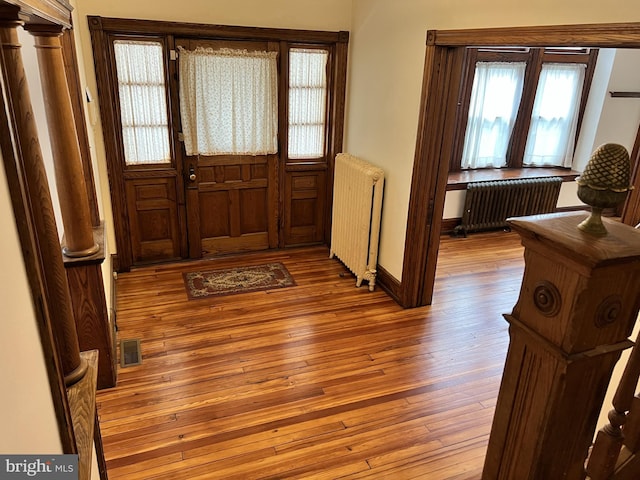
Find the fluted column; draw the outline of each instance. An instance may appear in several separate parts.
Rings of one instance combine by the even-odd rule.
[[[0,40],[6,67],[2,72],[11,102],[16,137],[21,155],[19,160],[25,181],[24,189],[30,203],[35,240],[40,253],[40,257],[46,261],[46,265],[41,265],[49,314],[66,384],[73,384],[84,376],[87,366],[81,359],[66,274],[64,268],[52,202],[40,146],[18,38],[17,29],[21,24],[14,9],[1,9],[0,14]]]
[[[39,66],[48,127],[50,134],[56,182],[64,229],[65,242],[63,253],[70,257],[83,257],[95,254],[99,247],[94,241],[90,210],[86,190],[82,161],[70,95],[65,72],[61,40],[63,28],[55,25],[29,25],[25,27],[35,38],[35,44]]]

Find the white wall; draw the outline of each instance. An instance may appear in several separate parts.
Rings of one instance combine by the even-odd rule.
[[[631,152],[640,123],[640,98],[613,98],[607,93],[611,91],[640,91],[640,50],[618,49],[615,53],[610,79],[593,145],[592,150],[605,143],[618,143],[624,146]]]
[[[497,0],[482,2],[475,0],[430,0],[353,0],[353,23],[351,40],[349,93],[346,140],[346,149],[383,168],[387,175],[379,258],[380,265],[397,278],[401,277],[410,183],[416,139],[424,58],[426,31],[430,29],[448,29],[557,24],[624,22],[640,20],[640,4],[634,0],[612,0],[608,2],[533,0],[526,2],[515,2],[511,0]]]
[[[0,160],[0,222],[3,226],[3,233],[0,237],[0,326],[0,382],[3,388],[0,397],[0,451],[4,454],[61,454],[62,450],[45,364],[22,256],[3,164]]]

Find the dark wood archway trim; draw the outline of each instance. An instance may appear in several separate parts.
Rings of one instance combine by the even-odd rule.
[[[631,159],[632,172],[631,183],[634,188],[630,191],[624,206],[621,219],[623,223],[633,226],[640,225],[640,126],[639,126],[630,159]]]
[[[465,46],[492,46],[507,45],[538,46],[577,46],[623,48],[640,48],[640,23],[631,23],[570,25],[456,30],[428,31],[419,124],[409,205],[402,279],[398,296],[402,305],[407,308],[430,304],[432,299],[439,244],[440,229],[446,191],[446,174],[453,146],[452,119],[455,109],[455,98],[461,72],[461,53]]]

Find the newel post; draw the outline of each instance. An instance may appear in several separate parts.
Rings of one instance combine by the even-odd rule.
[[[584,464],[613,369],[623,350],[632,344],[629,340],[640,306],[640,230],[605,219],[608,235],[596,236],[581,231],[576,226],[588,215],[583,212],[517,218],[509,223],[520,234],[525,250],[525,270],[519,297],[511,315],[504,315],[510,325],[510,341],[482,478],[488,480],[585,479]]]

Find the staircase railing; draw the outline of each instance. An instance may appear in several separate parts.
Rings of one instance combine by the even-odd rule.
[[[585,463],[591,447],[599,416],[614,368],[622,352],[634,344],[629,339],[640,309],[640,231],[626,225],[605,219],[608,235],[594,236],[579,230],[576,225],[585,218],[584,213],[569,213],[517,218],[510,221],[511,227],[520,234],[525,250],[525,270],[519,297],[512,313],[505,316],[510,325],[510,341],[483,472],[482,480],[584,480],[588,474]],[[593,479],[614,478],[618,480],[640,477],[617,477],[622,462],[629,461],[629,471],[640,472],[634,461],[639,441],[640,399],[634,395],[640,366],[640,354],[635,350],[615,399],[613,413],[592,454],[588,469]]]
[[[599,430],[588,461],[586,472],[591,480],[604,480],[624,478],[640,478],[640,463],[636,456],[640,446],[640,396],[636,395],[637,384],[640,377],[640,334],[632,350],[617,387],[612,403],[614,408],[608,412],[609,423]]]

